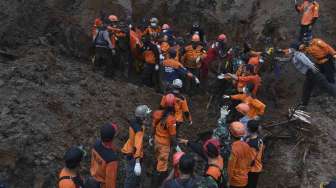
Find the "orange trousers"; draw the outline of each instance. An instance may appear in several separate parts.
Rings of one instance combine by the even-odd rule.
[[[168,171],[168,166],[170,150],[170,145],[167,145],[161,144],[156,141],[155,142],[154,141],[155,145],[154,149],[155,151],[155,156],[157,163],[156,170],[159,172],[164,172]]]

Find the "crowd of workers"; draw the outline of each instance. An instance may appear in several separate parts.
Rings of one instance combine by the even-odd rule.
[[[258,178],[263,168],[262,158],[265,147],[262,137],[259,133],[261,119],[265,111],[266,105],[258,99],[258,93],[262,80],[260,76],[261,60],[263,55],[271,52],[258,52],[253,50],[250,44],[245,43],[243,53],[243,62],[237,65],[225,66],[220,69],[218,78],[224,79],[231,91],[225,92],[222,99],[232,105],[228,106],[224,105],[220,110],[220,116],[217,127],[199,141],[192,141],[181,137],[181,129],[188,129],[192,124],[192,117],[189,109],[187,96],[195,94],[199,84],[207,78],[209,66],[213,61],[228,62],[232,61],[233,50],[229,48],[227,36],[221,33],[213,43],[208,43],[204,32],[198,23],[193,24],[189,34],[190,42],[186,43],[184,38],[176,36],[171,27],[167,23],[160,27],[158,18],[150,18],[149,24],[136,26],[121,24],[117,16],[111,15],[107,17],[96,18],[92,33],[95,51],[93,59],[94,67],[98,69],[104,66],[106,76],[114,76],[115,70],[120,69],[124,76],[129,76],[131,70],[142,71],[141,80],[144,84],[164,93],[158,110],[153,111],[146,105],[140,105],[136,107],[133,118],[129,123],[129,136],[121,150],[117,150],[113,142],[118,131],[118,125],[110,123],[102,126],[100,130],[100,138],[94,145],[91,152],[91,177],[84,182],[78,172],[78,168],[85,152],[80,147],[72,147],[64,154],[65,166],[60,173],[58,182],[59,188],[91,187],[98,188],[114,188],[122,184],[126,188],[133,188],[140,187],[144,173],[143,159],[147,157],[150,153],[144,153],[144,144],[148,143],[155,151],[155,169],[151,177],[151,187],[176,188],[201,188],[205,187],[214,188],[221,188],[225,187],[238,188],[242,187],[257,188]],[[320,86],[335,98],[336,92],[334,74],[335,70],[334,63],[336,56],[336,51],[322,39],[314,38],[312,32],[313,25],[319,17],[319,6],[317,2],[312,0],[304,0],[302,4],[296,4],[296,10],[302,14],[300,35],[298,41],[287,49],[279,49],[273,50],[289,59],[298,71],[306,76],[301,103],[301,107],[307,107],[312,90],[316,86]],[[120,160],[127,162],[124,166],[126,173],[123,182],[116,182]],[[196,171],[196,162],[193,153],[185,151],[192,151],[202,159],[205,167],[204,171]],[[336,186],[331,183],[320,186],[327,187]],[[125,156],[123,160],[119,158],[121,152]],[[221,89],[228,91],[228,87]]]

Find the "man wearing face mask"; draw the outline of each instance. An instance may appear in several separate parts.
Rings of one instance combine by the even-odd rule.
[[[143,149],[143,142],[145,131],[146,121],[151,113],[151,109],[146,105],[141,105],[135,108],[135,119],[130,122],[129,131],[129,137],[127,141],[124,145],[121,151],[126,157],[127,164],[126,173],[126,178],[124,184],[124,188],[135,188],[140,187],[141,175],[142,170],[141,169],[141,162],[144,154]]]
[[[300,41],[303,41],[303,38],[306,36],[312,36],[312,28],[319,16],[319,4],[314,0],[304,0],[303,3],[300,4],[296,4],[295,7],[297,11],[298,12],[302,14],[301,21]]]
[[[143,34],[145,35],[149,35],[154,38],[152,39],[156,39],[158,38],[161,31],[161,27],[159,25],[159,21],[156,17],[152,17],[150,20],[150,24],[146,29]]]
[[[182,51],[182,54],[184,54],[181,59],[182,63],[189,71],[190,72],[197,77],[201,76],[200,75],[200,69],[202,60],[206,57],[206,52],[200,40],[200,36],[196,34],[194,35],[193,35],[191,40],[191,44],[186,46]],[[196,86],[199,83],[196,83],[192,80],[187,79],[185,83],[186,83],[186,91],[188,91],[190,96],[194,91],[193,90]]]

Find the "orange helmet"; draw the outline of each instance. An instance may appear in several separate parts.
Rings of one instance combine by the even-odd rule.
[[[114,15],[109,15],[108,19],[112,22],[114,22],[118,21],[118,17]]]
[[[227,39],[225,34],[220,34],[217,39],[219,41],[223,41],[224,43]]]
[[[171,107],[173,107],[175,105],[176,99],[174,95],[173,94],[169,94],[165,96],[165,102],[166,106]]]
[[[169,29],[171,27],[167,24],[163,24],[162,29],[165,30]]]
[[[173,166],[179,165],[178,164],[181,158],[185,153],[183,152],[176,152],[173,156]]]
[[[246,133],[245,127],[241,122],[235,121],[236,122],[232,122],[230,125],[229,129],[232,136],[239,138],[239,137],[243,137]]]
[[[195,34],[193,35],[191,40],[193,41],[191,42],[199,42],[200,40],[200,36],[197,34]]]
[[[239,104],[235,107],[237,111],[241,113],[242,114],[246,115],[250,110],[250,108],[248,104],[244,103],[241,103]]]

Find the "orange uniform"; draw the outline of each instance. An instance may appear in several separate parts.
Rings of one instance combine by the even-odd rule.
[[[168,52],[170,48],[170,44],[169,46],[168,42],[162,42],[160,45],[161,51],[165,59],[168,59]]]
[[[222,173],[224,166],[224,159],[219,155],[215,162],[215,164],[208,164],[208,167],[205,173],[206,176],[210,176],[211,177],[217,182],[223,181],[222,176],[223,178]]]
[[[230,186],[245,187],[248,183],[248,174],[251,168],[251,166],[253,159],[249,145],[243,141],[236,141],[232,143],[232,149],[230,157],[228,163],[228,172],[229,182]]]
[[[96,181],[100,182],[101,188],[116,188],[116,184],[118,167],[118,159],[116,151],[112,148],[110,149],[105,147],[101,141],[98,141],[94,146],[91,153],[91,167],[90,169],[91,175]]]
[[[262,140],[259,138],[255,138],[257,139],[251,139],[247,140],[247,142],[249,145],[251,149],[253,160],[252,164],[254,165],[251,168],[250,172],[254,172],[257,173],[261,172],[263,168],[262,159],[265,147]]]
[[[327,56],[330,55],[334,56],[336,55],[336,51],[328,44],[322,40],[317,38],[314,38],[308,47],[305,47],[304,51],[316,59],[318,64],[323,64],[327,62],[328,62],[328,60]]]
[[[125,154],[129,156],[132,156],[134,159],[139,158],[143,158],[143,140],[145,127],[142,125],[141,120],[136,120],[132,121],[130,126],[129,127],[129,137],[127,141],[124,145],[121,151]]]
[[[319,17],[319,4],[316,2],[315,1],[311,3],[308,1],[304,1],[301,5],[297,5],[297,7],[296,7],[299,12],[302,13],[301,24],[301,25],[306,26],[312,24],[314,19]]]
[[[160,36],[159,35],[161,32],[161,27],[154,28],[150,27],[147,27],[143,34],[144,35],[150,35],[154,37]]]
[[[263,115],[264,114],[266,105],[262,103],[262,102],[257,99],[252,98],[252,97],[245,94],[239,94],[231,96],[231,99],[238,100],[239,100],[249,105],[250,109],[250,111],[246,114],[249,118],[253,119],[257,116]]]
[[[176,122],[175,117],[171,114],[167,115],[167,117],[163,117],[164,115],[164,111],[157,111],[153,113],[153,127],[155,131],[155,138],[154,142],[155,146],[154,151],[155,149],[155,154],[157,161],[157,165],[156,170],[159,172],[166,172],[168,169],[168,163],[170,151],[171,143],[171,138],[176,136]]]
[[[248,76],[238,76],[238,80],[237,89],[239,92],[242,92],[244,87],[249,83],[253,83],[254,84],[254,88],[252,92],[255,97],[256,95],[258,90],[261,84],[261,79],[259,75],[252,75]]]
[[[174,108],[175,106],[175,116],[176,122],[180,122],[181,123],[185,121],[186,120],[190,121],[192,120],[190,114],[190,112],[188,106],[187,101],[185,97],[181,95],[178,95],[174,94],[176,98],[176,102]],[[165,96],[163,96],[161,101],[160,106],[164,108],[166,107],[165,100],[166,102]],[[187,118],[185,114],[187,114],[188,117]]]
[[[200,68],[201,66],[201,61],[197,63],[196,61],[199,56],[202,60],[203,59],[206,57],[206,52],[203,47],[204,46],[199,45],[195,48],[194,49],[192,45],[189,45],[185,47],[185,53],[183,57],[182,58],[182,62],[185,67],[194,69],[196,68]]]
[[[81,178],[77,176],[78,175],[71,172],[65,168],[63,168],[60,173],[59,175],[58,188],[78,188],[79,185],[76,185],[73,179],[71,178],[76,178],[74,177]]]

